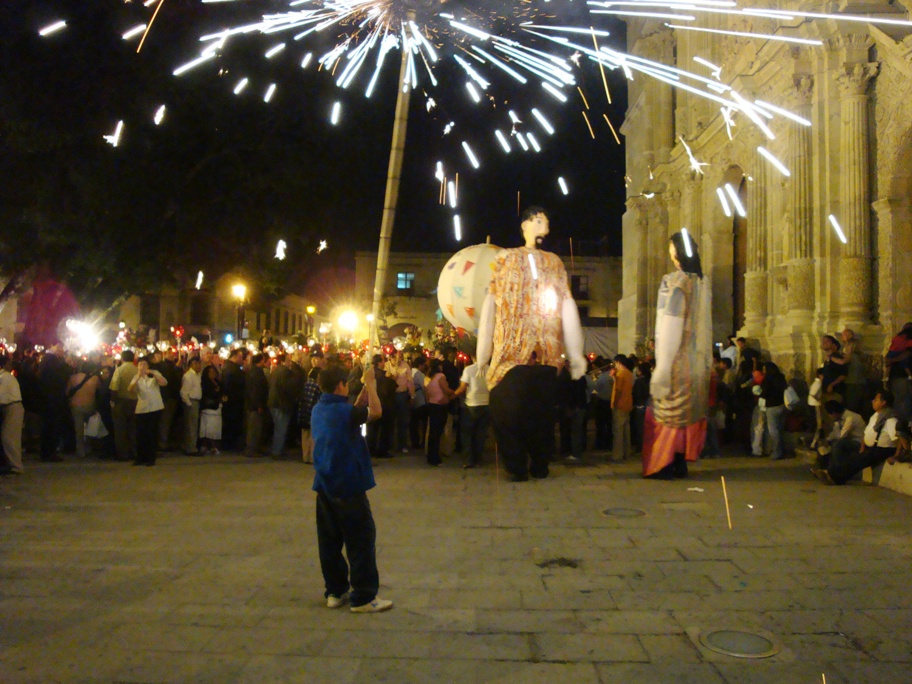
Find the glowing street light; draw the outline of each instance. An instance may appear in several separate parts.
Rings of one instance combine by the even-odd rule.
[[[239,283],[232,286],[231,292],[237,300],[236,321],[236,339],[242,339],[242,335],[245,312],[244,306],[246,297],[247,289],[245,285]]]
[[[358,315],[352,311],[344,311],[339,317],[338,322],[341,329],[350,333],[353,333],[357,327],[358,323]]]

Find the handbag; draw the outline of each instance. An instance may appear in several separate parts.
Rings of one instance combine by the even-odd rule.
[[[95,413],[90,416],[86,424],[84,435],[89,438],[104,438],[109,434],[101,418],[100,413],[96,411]]]

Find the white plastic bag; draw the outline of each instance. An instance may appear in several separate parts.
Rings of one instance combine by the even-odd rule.
[[[85,430],[85,436],[89,438],[101,438],[105,437],[109,434],[106,429],[99,413],[96,412],[88,419]]]

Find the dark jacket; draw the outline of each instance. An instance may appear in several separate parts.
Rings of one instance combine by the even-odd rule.
[[[261,411],[267,408],[268,395],[269,391],[268,381],[263,368],[259,366],[251,366],[245,379],[245,403],[247,411]]]
[[[314,450],[313,455],[315,474],[313,490],[334,498],[348,498],[362,494],[375,486],[375,482],[368,448],[359,426],[353,425],[352,411],[363,412],[365,420],[367,411],[363,408],[356,408],[347,402],[347,398],[333,394],[323,394],[312,412],[312,432],[314,440]]]
[[[784,405],[784,393],[788,386],[786,379],[780,372],[771,373],[767,371],[761,384],[761,396],[765,401],[767,409]]]
[[[200,410],[216,410],[221,406],[222,400],[222,392],[220,384],[217,380],[210,380],[208,373],[204,372],[201,381],[201,391],[202,397],[200,403]]]
[[[239,365],[232,361],[228,360],[224,364],[222,372],[222,384],[223,392],[229,402],[239,404],[243,402],[245,398],[245,378],[244,373]]]

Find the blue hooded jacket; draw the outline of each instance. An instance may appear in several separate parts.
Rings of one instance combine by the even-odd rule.
[[[354,409],[345,396],[323,393],[311,414],[311,431],[315,443],[313,455],[315,475],[312,489],[333,498],[348,498],[362,494],[376,486],[367,445],[359,426],[351,426],[351,413]]]

